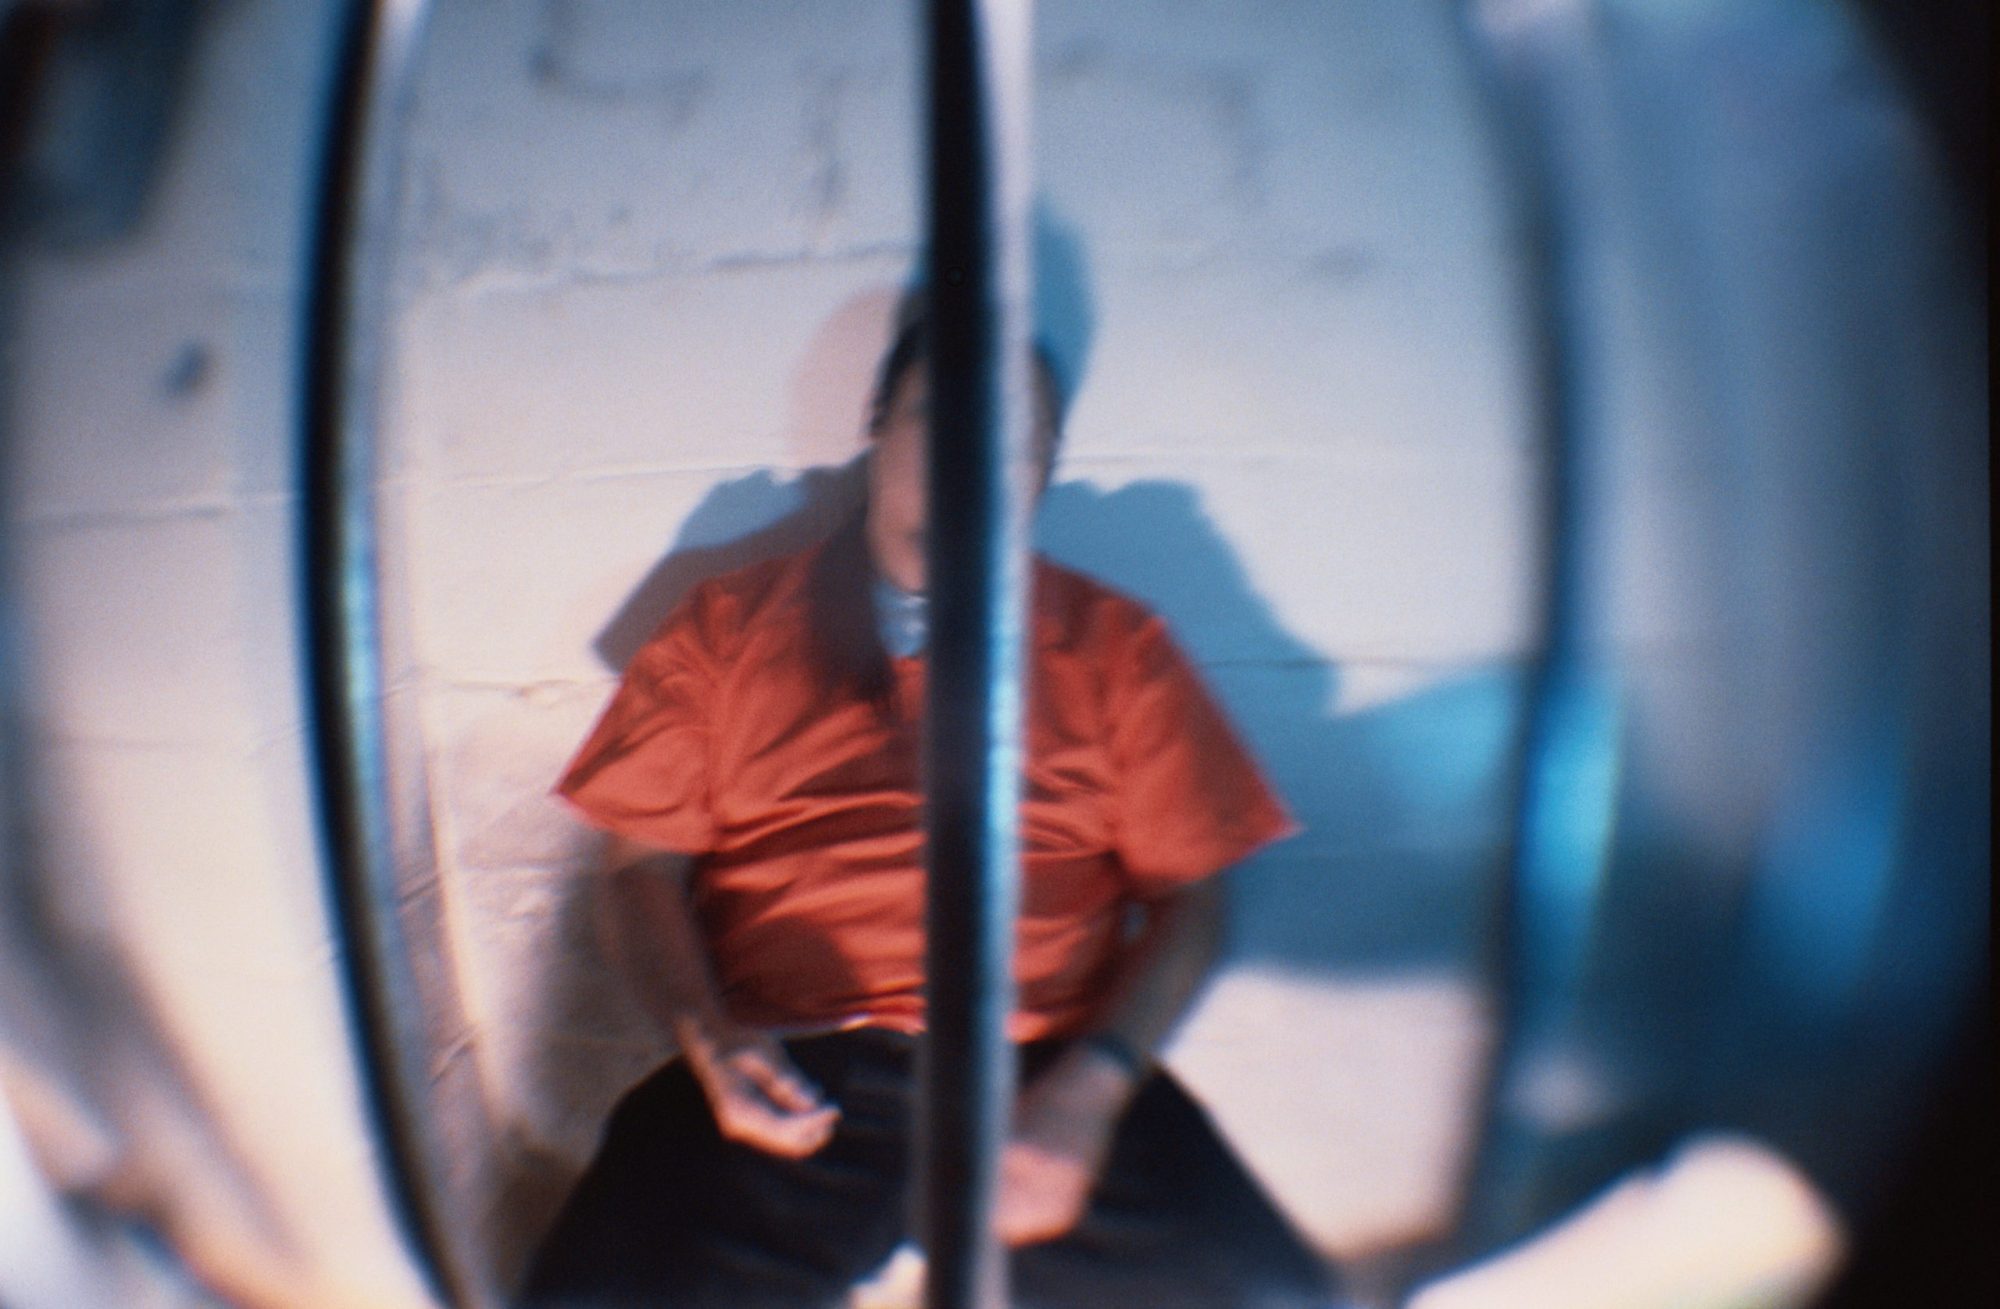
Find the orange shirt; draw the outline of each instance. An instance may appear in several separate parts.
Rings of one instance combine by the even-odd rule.
[[[918,731],[924,676],[922,657],[893,660],[895,712],[852,694],[830,696],[808,660],[806,583],[815,550],[750,566],[698,585],[633,660],[612,700],[557,788],[592,824],[657,848],[697,855],[693,900],[727,1009],[740,1021],[783,1031],[876,1024],[911,1032],[923,1027],[923,886]],[[1038,559],[1034,568],[1021,846],[1023,862],[1011,1037],[1021,1041],[1073,1032],[1089,1020],[1119,946],[1125,907],[1201,879],[1295,828],[1157,616],[1087,577]]]

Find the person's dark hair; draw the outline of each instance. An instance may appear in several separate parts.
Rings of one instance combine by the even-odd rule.
[[[872,438],[886,423],[896,390],[904,375],[926,357],[928,322],[923,316],[908,320],[897,332],[878,364],[869,404],[867,429]]]
[[[898,387],[907,372],[927,359],[929,323],[926,316],[918,313],[899,328],[878,366],[869,404],[868,429],[871,436],[879,431],[887,420]],[[1037,340],[1031,347],[1038,399],[1046,406],[1052,436],[1051,461],[1061,441],[1063,420],[1068,406],[1068,389],[1052,352],[1044,342]]]
[[[865,506],[838,529],[819,550],[808,585],[811,655],[830,693],[852,692],[888,713],[893,707],[893,674],[877,628],[873,594],[873,570],[866,547]],[[886,421],[898,387],[909,370],[927,359],[928,322],[920,313],[902,324],[879,364],[869,405],[868,430],[872,438]],[[1039,341],[1033,348],[1038,397],[1047,408],[1052,437],[1050,459],[1059,443],[1068,394],[1050,351]]]

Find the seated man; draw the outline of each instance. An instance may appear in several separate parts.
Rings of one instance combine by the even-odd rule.
[[[627,1094],[612,1114],[601,1147],[531,1265],[525,1295],[533,1304],[830,1305],[906,1240],[916,1036],[924,1029],[923,863],[918,738],[924,679],[926,380],[920,324],[900,333],[881,366],[868,421],[872,444],[865,512],[821,545],[698,585],[639,654],[558,789],[590,821],[611,833],[612,947],[684,1054]],[[1013,1247],[1014,1298],[1023,1305],[1327,1305],[1325,1273],[1181,1089],[1150,1058],[1196,993],[1220,939],[1220,871],[1292,828],[1289,819],[1156,616],[1084,576],[1038,560],[1033,567],[1015,1013],[1021,1092],[1001,1165],[998,1234]],[[1038,471],[1044,484],[1058,438],[1061,396],[1047,358],[1037,359]]]

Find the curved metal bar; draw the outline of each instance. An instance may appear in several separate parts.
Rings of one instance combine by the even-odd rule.
[[[1463,1246],[1490,1249],[1692,1131],[1721,1124],[1772,1143],[1857,1215],[1897,1145],[1899,1111],[1933,1071],[1985,953],[1969,923],[1984,920],[1990,824],[1983,706],[1991,695],[1982,636],[1985,510],[1962,489],[1986,451],[1972,340],[1984,336],[1952,282],[1963,269],[1943,193],[1913,136],[1879,129],[1907,116],[1846,9],[1797,2],[1744,18],[1726,7],[1671,17],[1603,0],[1479,0],[1468,30],[1495,109],[1530,257],[1525,287],[1548,462],[1547,611],[1522,760],[1501,1040]],[[1756,114],[1705,110],[1752,96]]]
[[[1558,147],[1544,43],[1575,39],[1587,5],[1511,5],[1525,16],[1506,22],[1507,5],[1472,2],[1462,9],[1467,42],[1491,109],[1499,156],[1523,249],[1522,273],[1533,410],[1545,448],[1539,547],[1545,578],[1521,744],[1509,875],[1503,891],[1490,971],[1499,979],[1501,1036],[1485,1086],[1476,1165],[1458,1246],[1482,1249],[1517,1233],[1527,1216],[1507,1202],[1526,1193],[1520,1179],[1531,1166],[1538,1139],[1511,1123],[1506,1106],[1527,1071],[1560,1036],[1587,955],[1602,888],[1617,760],[1615,699],[1604,669],[1594,664],[1586,648],[1584,518],[1589,508],[1581,435],[1584,425],[1575,237],[1551,156]]]
[[[330,99],[314,235],[303,388],[302,587],[321,838],[340,938],[345,990],[358,1045],[357,1059],[385,1163],[389,1194],[403,1233],[434,1294],[450,1304],[477,1303],[481,1281],[455,1248],[437,1203],[446,1158],[429,1117],[420,997],[396,911],[399,887],[391,825],[382,698],[384,687],[375,505],[375,429],[383,319],[379,303],[393,215],[401,109],[427,13],[427,0],[354,0],[345,15],[339,64]]]
[[[932,615],[926,745],[927,853],[927,1036],[923,1048],[923,1118],[918,1157],[930,1309],[1005,1305],[1005,1261],[991,1231],[999,1145],[1008,1118],[1014,1081],[1004,1025],[1012,1003],[1011,961],[1017,900],[1023,628],[1025,607],[1030,405],[1027,400],[1029,0],[933,0],[929,13],[930,496],[929,569]]]

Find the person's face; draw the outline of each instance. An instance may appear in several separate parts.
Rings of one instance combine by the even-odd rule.
[[[867,539],[877,569],[891,582],[909,592],[926,590],[929,397],[928,370],[921,362],[905,369],[874,432],[868,475]],[[1030,454],[1017,472],[1029,494],[1037,499],[1047,483],[1056,432],[1051,391],[1037,368],[1035,372],[1036,426]]]
[[[876,567],[887,580],[907,591],[925,590],[928,510],[928,369],[920,364],[904,369],[873,436],[873,446],[869,462],[867,536]]]

